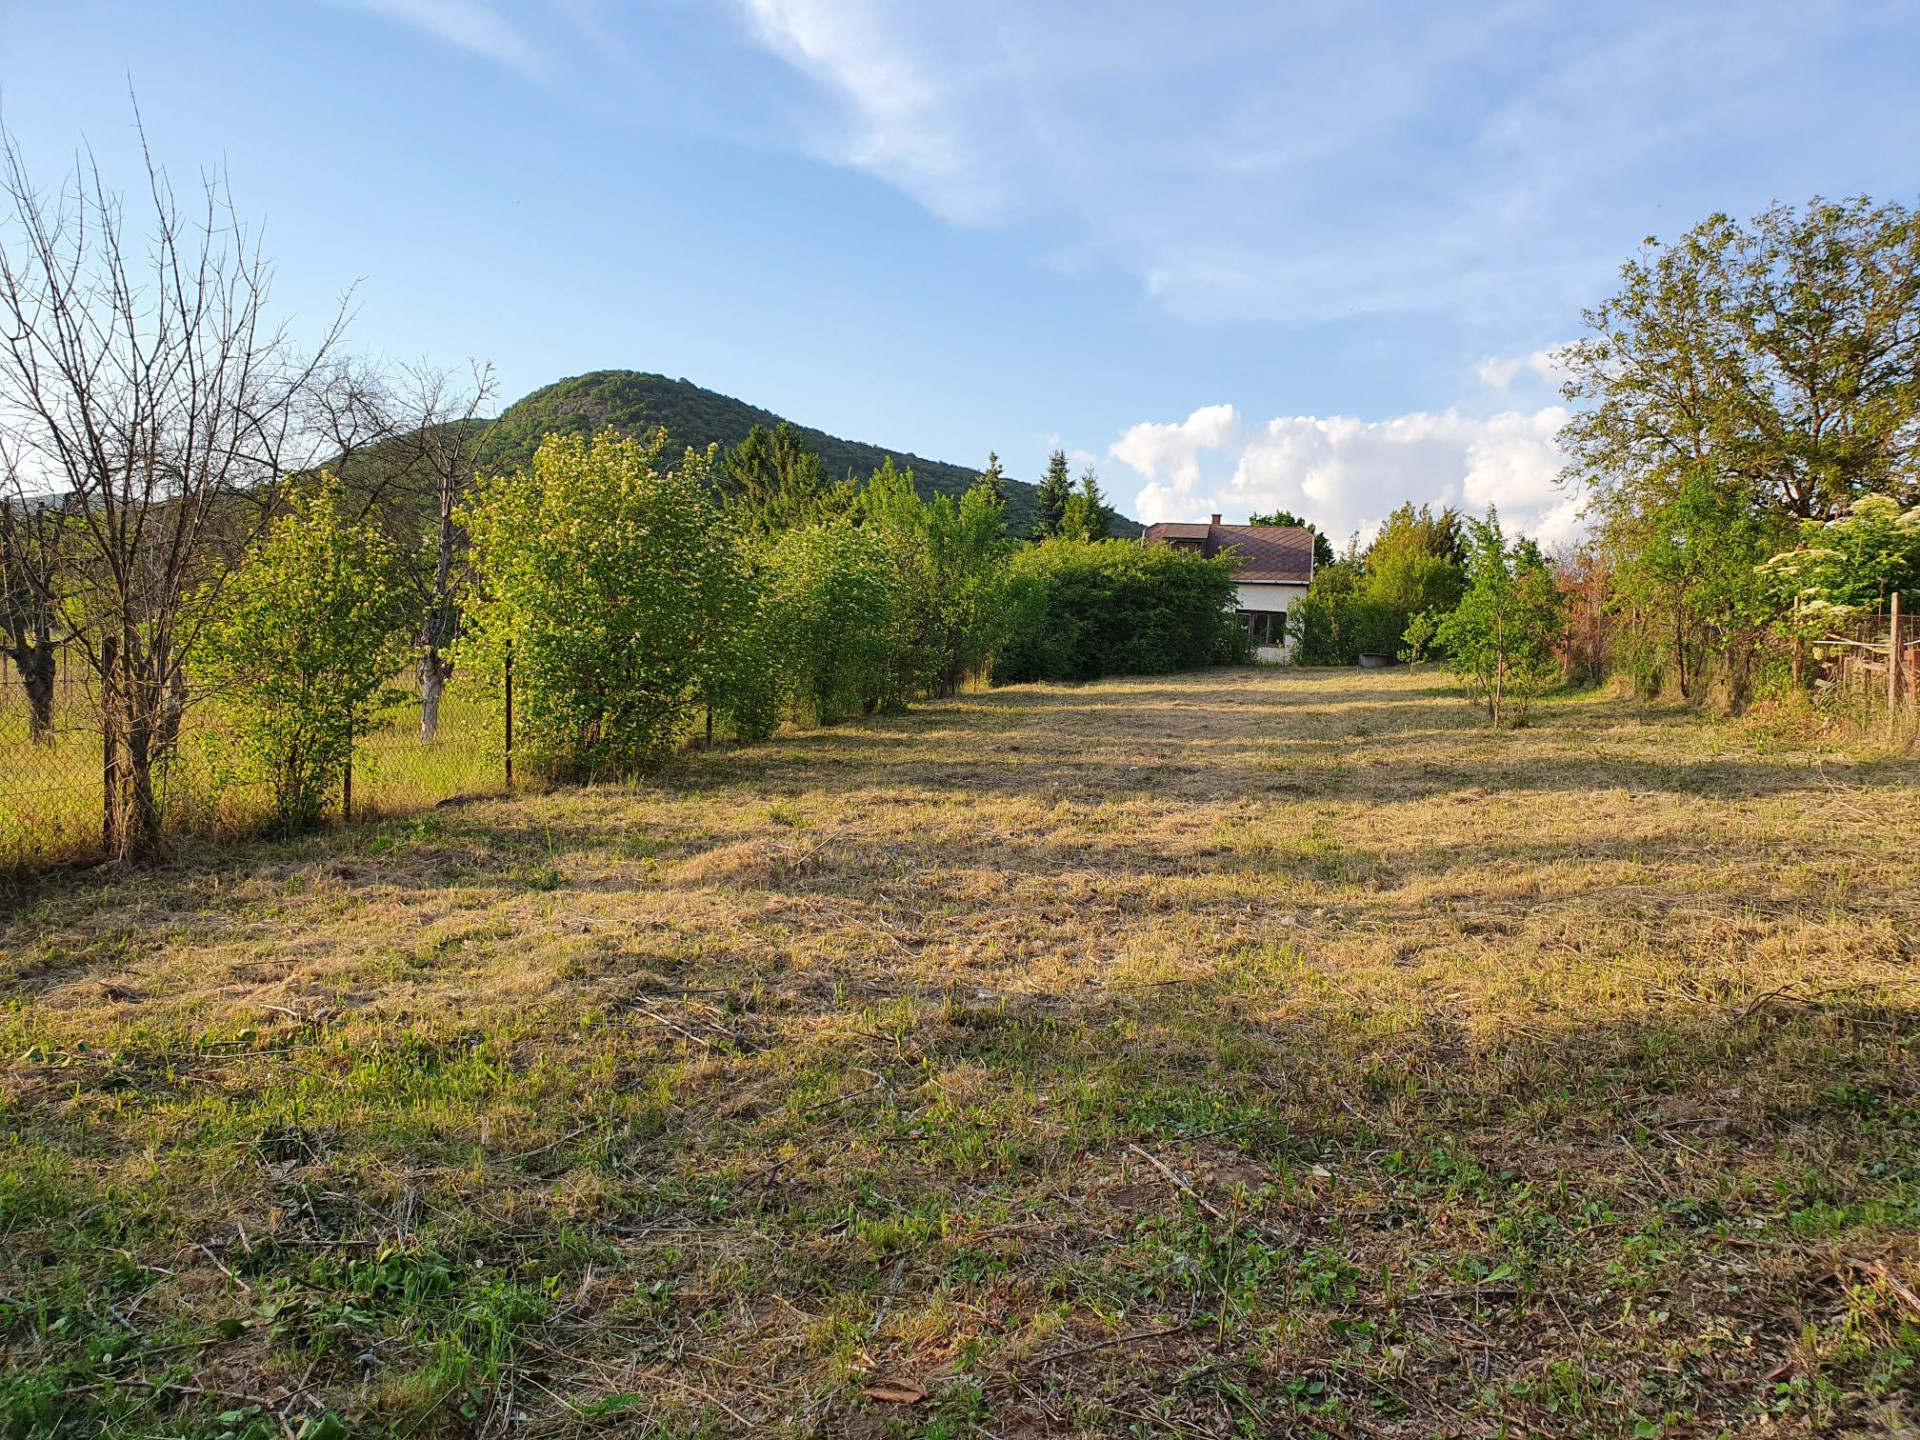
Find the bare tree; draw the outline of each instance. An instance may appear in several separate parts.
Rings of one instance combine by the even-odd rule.
[[[146,181],[141,223],[131,222],[89,151],[51,196],[34,187],[15,139],[0,132],[0,188],[13,213],[0,216],[0,440],[68,497],[69,560],[60,598],[61,618],[98,680],[109,767],[103,830],[110,852],[127,859],[155,854],[163,840],[155,776],[184,703],[187,654],[238,554],[270,515],[279,477],[310,462],[318,437],[311,422],[310,392],[345,327],[345,303],[306,353],[265,315],[272,269],[236,213],[221,175],[203,173],[190,208],[181,204],[146,143],[135,112]]]
[[[466,547],[457,512],[474,478],[478,453],[489,427],[480,415],[497,393],[491,364],[474,362],[467,377],[423,362],[389,371],[359,363],[340,363],[316,395],[322,421],[333,445],[330,466],[339,472],[365,513],[374,514],[408,557],[408,573],[417,597],[419,621],[415,639],[421,706],[420,741],[427,744],[437,736],[441,698],[454,669],[448,650],[456,633],[466,578]]]
[[[403,400],[410,425],[395,438],[396,459],[404,488],[419,507],[409,506],[425,523],[425,543],[414,551],[410,574],[419,597],[422,619],[416,642],[421,705],[420,739],[423,744],[436,739],[441,698],[454,669],[447,650],[455,634],[465,582],[465,540],[456,512],[474,476],[477,449],[486,431],[479,414],[497,393],[491,365],[475,364],[468,382],[461,383],[448,371],[424,365],[406,368]]]
[[[61,568],[63,532],[69,509],[64,497],[30,493],[4,448],[0,446],[0,599],[0,643],[20,675],[28,705],[29,736],[36,741],[50,740],[53,733],[59,638],[56,632],[57,590]]]

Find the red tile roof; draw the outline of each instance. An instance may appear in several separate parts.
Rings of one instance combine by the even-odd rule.
[[[1172,541],[1201,541],[1203,554],[1210,558],[1231,549],[1244,559],[1235,579],[1247,582],[1309,584],[1312,578],[1313,532],[1303,527],[1178,523],[1161,523],[1147,526],[1142,543],[1166,543]]]

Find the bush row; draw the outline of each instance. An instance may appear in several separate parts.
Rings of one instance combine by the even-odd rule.
[[[691,451],[669,466],[663,436],[630,440],[613,434],[550,436],[526,469],[479,479],[460,511],[470,574],[453,661],[479,692],[499,696],[512,673],[516,756],[530,771],[579,779],[651,768],[707,724],[740,739],[763,739],[784,722],[812,726],[954,692],[966,681],[1082,680],[1113,673],[1151,673],[1249,659],[1246,637],[1231,616],[1231,564],[1120,541],[1056,537],[1023,547],[1005,537],[1004,504],[986,482],[957,499],[919,497],[908,474],[884,466],[844,512],[771,532],[742,524],[715,475],[716,453]],[[196,662],[222,688],[253,769],[271,784],[287,827],[316,820],[371,713],[403,698],[386,687],[406,651],[411,622],[393,572],[401,557],[369,522],[357,522],[338,482],[326,475],[302,488],[229,580]]]

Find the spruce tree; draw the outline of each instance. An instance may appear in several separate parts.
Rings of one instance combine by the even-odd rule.
[[[1089,462],[1084,468],[1080,479],[1078,496],[1086,506],[1086,538],[1090,540],[1103,540],[1112,538],[1112,523],[1115,512],[1105,499],[1093,464]]]
[[[1057,448],[1050,456],[1045,474],[1036,491],[1037,518],[1033,538],[1043,539],[1059,534],[1068,503],[1073,493],[1066,454]]]
[[[986,487],[993,501],[1004,506],[1008,498],[1005,481],[1005,473],[997,453],[990,451],[987,465],[980,477],[980,483]]]

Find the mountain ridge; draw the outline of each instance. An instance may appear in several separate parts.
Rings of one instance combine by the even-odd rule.
[[[526,464],[547,433],[591,433],[609,425],[622,434],[637,435],[662,426],[673,450],[737,444],[755,424],[771,428],[786,422],[819,455],[830,476],[864,481],[889,458],[899,468],[911,468],[922,495],[943,494],[957,497],[978,480],[980,471],[888,447],[841,438],[681,378],[630,370],[599,370],[561,379],[532,391],[504,409],[488,427],[478,458],[482,470]],[[1020,537],[1031,533],[1037,513],[1034,483],[1006,478],[1008,531]],[[1114,534],[1133,539],[1142,532],[1139,523],[1115,512]]]

